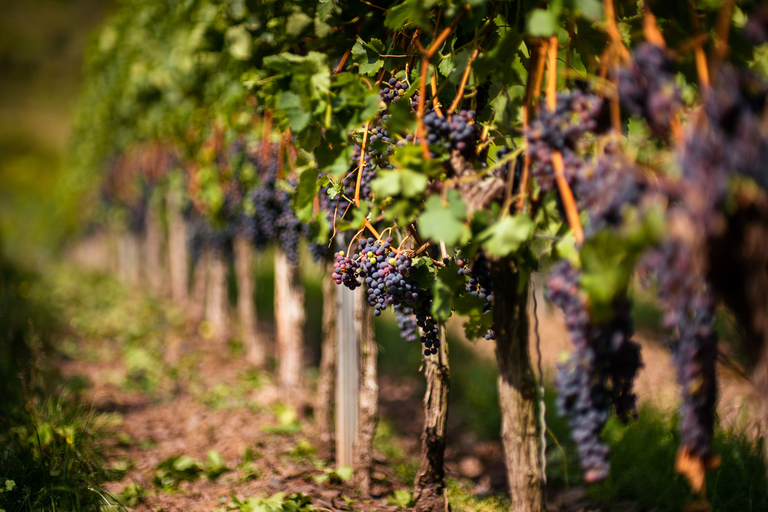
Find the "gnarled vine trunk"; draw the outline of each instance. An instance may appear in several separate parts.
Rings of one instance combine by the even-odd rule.
[[[365,495],[370,495],[371,487],[371,476],[373,465],[373,440],[378,420],[379,393],[377,367],[377,361],[378,351],[374,333],[373,310],[367,303],[366,287],[360,287],[355,298],[355,327],[356,337],[360,344],[360,377],[358,405],[359,409],[357,430],[353,450],[353,468],[356,482],[362,489]]]
[[[420,462],[414,485],[414,512],[445,512],[447,508],[445,478],[444,457],[446,442],[446,425],[447,419],[450,373],[448,350],[444,327],[440,326],[440,348],[437,354],[425,357],[425,374],[427,386],[424,398],[425,419],[422,434],[422,441]]]
[[[335,451],[334,412],[334,392],[336,368],[338,300],[336,286],[330,275],[333,271],[333,263],[329,262],[327,272],[322,281],[323,307],[321,356],[317,394],[315,409],[315,415],[320,433],[320,439],[319,456],[324,459],[332,459]]]
[[[183,307],[187,304],[188,296],[189,262],[187,234],[187,225],[181,212],[181,193],[171,187],[167,195],[166,206],[168,225],[168,262],[171,293],[174,301]]]
[[[253,273],[254,248],[249,241],[241,237],[237,237],[234,242],[235,262],[235,267],[238,295],[237,299],[238,313],[241,332],[245,349],[246,359],[251,365],[258,367],[264,366],[266,359],[266,352],[263,339],[259,336],[257,314],[254,302],[254,295],[255,291]]]
[[[494,285],[493,315],[496,343],[496,357],[499,369],[498,385],[499,399],[502,416],[501,436],[512,508],[515,512],[540,512],[543,508],[543,486],[544,478],[540,452],[540,441],[536,409],[537,398],[535,377],[529,355],[528,338],[529,334],[527,312],[528,296],[528,276],[513,268],[509,260],[502,259],[491,263],[491,274]]]
[[[761,421],[764,429],[768,424],[768,198],[761,196],[753,201],[740,204],[738,210],[727,220],[727,228],[708,239],[708,255],[709,277],[715,290],[734,312],[746,334],[745,344],[751,368],[751,380],[761,403]],[[765,457],[768,461],[768,443],[764,443]]]
[[[284,252],[278,248],[275,257],[275,309],[278,380],[283,387],[289,388],[297,386],[301,383],[303,339],[303,333],[305,320],[304,303],[304,291],[298,266],[294,267],[289,263]]]

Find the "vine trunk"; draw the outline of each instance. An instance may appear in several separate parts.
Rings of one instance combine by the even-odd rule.
[[[498,385],[499,399],[502,416],[501,435],[512,509],[516,512],[541,512],[543,508],[543,484],[544,478],[540,454],[540,442],[536,409],[536,382],[528,350],[529,333],[527,313],[528,295],[528,275],[514,269],[510,261],[503,259],[492,263],[491,268],[494,296],[493,314],[496,343],[496,357],[499,369]]]

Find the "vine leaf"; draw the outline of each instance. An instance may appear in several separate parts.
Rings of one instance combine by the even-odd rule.
[[[527,30],[530,35],[536,37],[542,37],[549,36],[557,32],[557,20],[559,12],[555,12],[554,10],[534,9],[529,16],[527,24]]]
[[[295,196],[294,205],[297,217],[302,223],[307,223],[311,220],[313,208],[314,199],[318,192],[321,184],[318,180],[318,170],[314,167],[308,167],[301,173]]]
[[[423,193],[428,183],[428,178],[423,174],[407,169],[401,169],[394,171],[379,171],[376,178],[371,185],[372,190],[378,197],[394,197],[400,195],[410,198],[417,197]]]
[[[483,247],[488,254],[500,257],[505,257],[517,251],[521,245],[530,239],[533,233],[534,225],[533,221],[528,217],[524,215],[516,215],[506,217],[491,226],[479,234],[478,238],[482,241]]]
[[[379,56],[385,53],[385,45],[378,39],[374,38],[369,42],[364,42],[359,36],[357,41],[353,47],[351,52],[353,60],[359,64],[359,74],[366,76],[372,76],[378,72],[385,63]]]
[[[424,238],[442,241],[449,247],[466,243],[471,235],[470,229],[463,221],[466,215],[466,210],[457,191],[451,190],[448,195],[448,204],[444,205],[440,197],[432,195],[428,198],[418,224],[420,235]]]
[[[387,28],[398,30],[402,30],[408,23],[427,33],[431,33],[434,29],[429,19],[429,14],[431,10],[437,2],[434,0],[406,0],[401,4],[393,7],[389,10],[384,23]]]

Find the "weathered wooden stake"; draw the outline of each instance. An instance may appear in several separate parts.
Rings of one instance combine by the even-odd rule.
[[[143,239],[143,256],[142,260],[146,282],[152,292],[159,293],[163,291],[162,282],[163,271],[162,248],[162,231],[160,211],[160,204],[156,201],[150,201],[147,210],[145,222],[145,227]]]
[[[529,336],[527,306],[529,298],[528,287],[528,275],[513,268],[510,260],[502,260],[491,262],[491,274],[494,285],[494,297],[493,314],[496,342],[496,357],[499,368],[498,389],[502,420],[501,433],[512,509],[516,512],[541,512],[543,508],[543,473],[540,455],[540,441],[536,411],[536,381],[528,350]]]
[[[447,344],[444,327],[440,326],[440,348],[437,354],[426,356],[424,361],[427,386],[424,398],[425,419],[422,436],[421,458],[414,485],[414,512],[445,512],[448,508],[445,483],[444,455],[446,442],[446,424],[447,420],[450,373]]]
[[[204,317],[206,309],[206,291],[208,270],[210,255],[210,250],[206,248],[202,248],[198,259],[195,263],[193,271],[191,296],[191,300],[187,307],[187,314],[190,321],[197,323],[201,322]]]
[[[174,301],[182,307],[186,307],[188,299],[189,260],[187,234],[187,225],[181,213],[181,193],[172,186],[168,191],[166,204],[168,224],[168,261],[171,292]]]
[[[277,249],[275,257],[275,308],[278,380],[283,387],[290,388],[298,386],[301,382],[302,362],[303,336],[305,319],[304,304],[304,291],[298,266],[292,267],[281,249]]]
[[[120,237],[120,274],[121,278],[132,286],[136,286],[139,284],[141,272],[140,265],[140,239],[139,235],[134,233],[129,230],[125,230]]]
[[[320,441],[319,454],[321,458],[329,459],[335,455],[335,437],[333,416],[334,406],[334,389],[336,369],[337,347],[337,321],[339,308],[337,286],[330,276],[333,271],[333,263],[329,262],[322,282],[323,304],[322,335],[321,357],[315,414],[320,432]]]
[[[209,264],[206,310],[205,316],[207,321],[211,324],[213,338],[220,340],[224,340],[228,335],[228,307],[227,284],[227,271],[228,267],[225,252],[221,246],[211,249],[209,256],[208,263]]]
[[[336,385],[336,467],[353,465],[353,447],[357,429],[359,375],[358,362],[358,345],[355,333],[355,293],[343,286],[337,286],[339,309],[337,324],[337,361],[338,367]]]
[[[371,487],[371,475],[373,467],[373,441],[378,420],[379,392],[377,366],[378,347],[375,338],[373,319],[373,309],[367,303],[366,287],[360,287],[355,298],[355,329],[356,337],[360,344],[360,368],[359,407],[357,432],[353,449],[353,468],[356,482],[362,488],[364,495],[370,495]]]
[[[246,354],[246,360],[252,365],[258,367],[264,366],[266,359],[266,352],[263,340],[258,332],[258,319],[254,301],[255,289],[253,275],[254,248],[250,242],[244,238],[238,236],[234,242],[235,262],[238,294],[237,303],[241,332]]]

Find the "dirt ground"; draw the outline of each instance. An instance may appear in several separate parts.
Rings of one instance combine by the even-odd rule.
[[[319,437],[312,419],[314,396],[309,386],[289,391],[278,389],[266,373],[259,374],[258,383],[242,384],[250,369],[244,361],[191,330],[174,338],[165,351],[165,359],[186,370],[153,391],[125,389],[126,366],[120,357],[77,358],[65,360],[60,367],[66,376],[85,376],[93,384],[83,392],[96,411],[110,413],[117,419],[118,441],[110,448],[113,462],[127,468],[127,476],[107,489],[117,494],[131,484],[137,484],[147,491],[135,508],[140,511],[209,511],[224,508],[234,495],[241,500],[252,496],[267,497],[277,493],[309,495],[318,510],[398,511],[397,507],[386,502],[396,489],[411,490],[411,483],[396,473],[395,466],[384,453],[375,453],[374,489],[371,497],[364,497],[352,484],[333,478],[312,453],[301,453],[302,442],[319,447]],[[472,494],[480,496],[506,492],[505,473],[499,441],[478,442],[471,432],[449,432],[446,456],[447,476],[462,483]],[[422,417],[419,374],[409,379],[380,376],[381,414],[398,430],[394,442],[407,460],[418,459]],[[636,338],[643,346],[644,367],[635,386],[642,401],[650,401],[663,408],[676,408],[678,391],[670,355],[661,342],[640,334]],[[177,492],[165,492],[153,483],[159,464],[168,458],[183,455],[205,462],[211,449],[219,453],[230,470],[214,481],[204,477],[179,483]],[[751,384],[732,370],[721,368],[722,384],[718,409],[724,424],[742,421],[757,404]],[[544,375],[552,376],[559,358],[571,348],[559,312],[551,311],[540,298],[538,313]],[[583,488],[574,487],[566,491],[559,489],[548,491],[548,510],[564,512],[583,510],[589,505]],[[492,342],[474,342],[476,350],[486,358],[494,358]],[[81,345],[109,343],[105,341],[80,340]],[[531,350],[534,364],[538,357],[534,345]],[[458,335],[460,325],[449,325]],[[296,416],[286,423],[285,414]],[[532,340],[535,323],[531,317]]]

